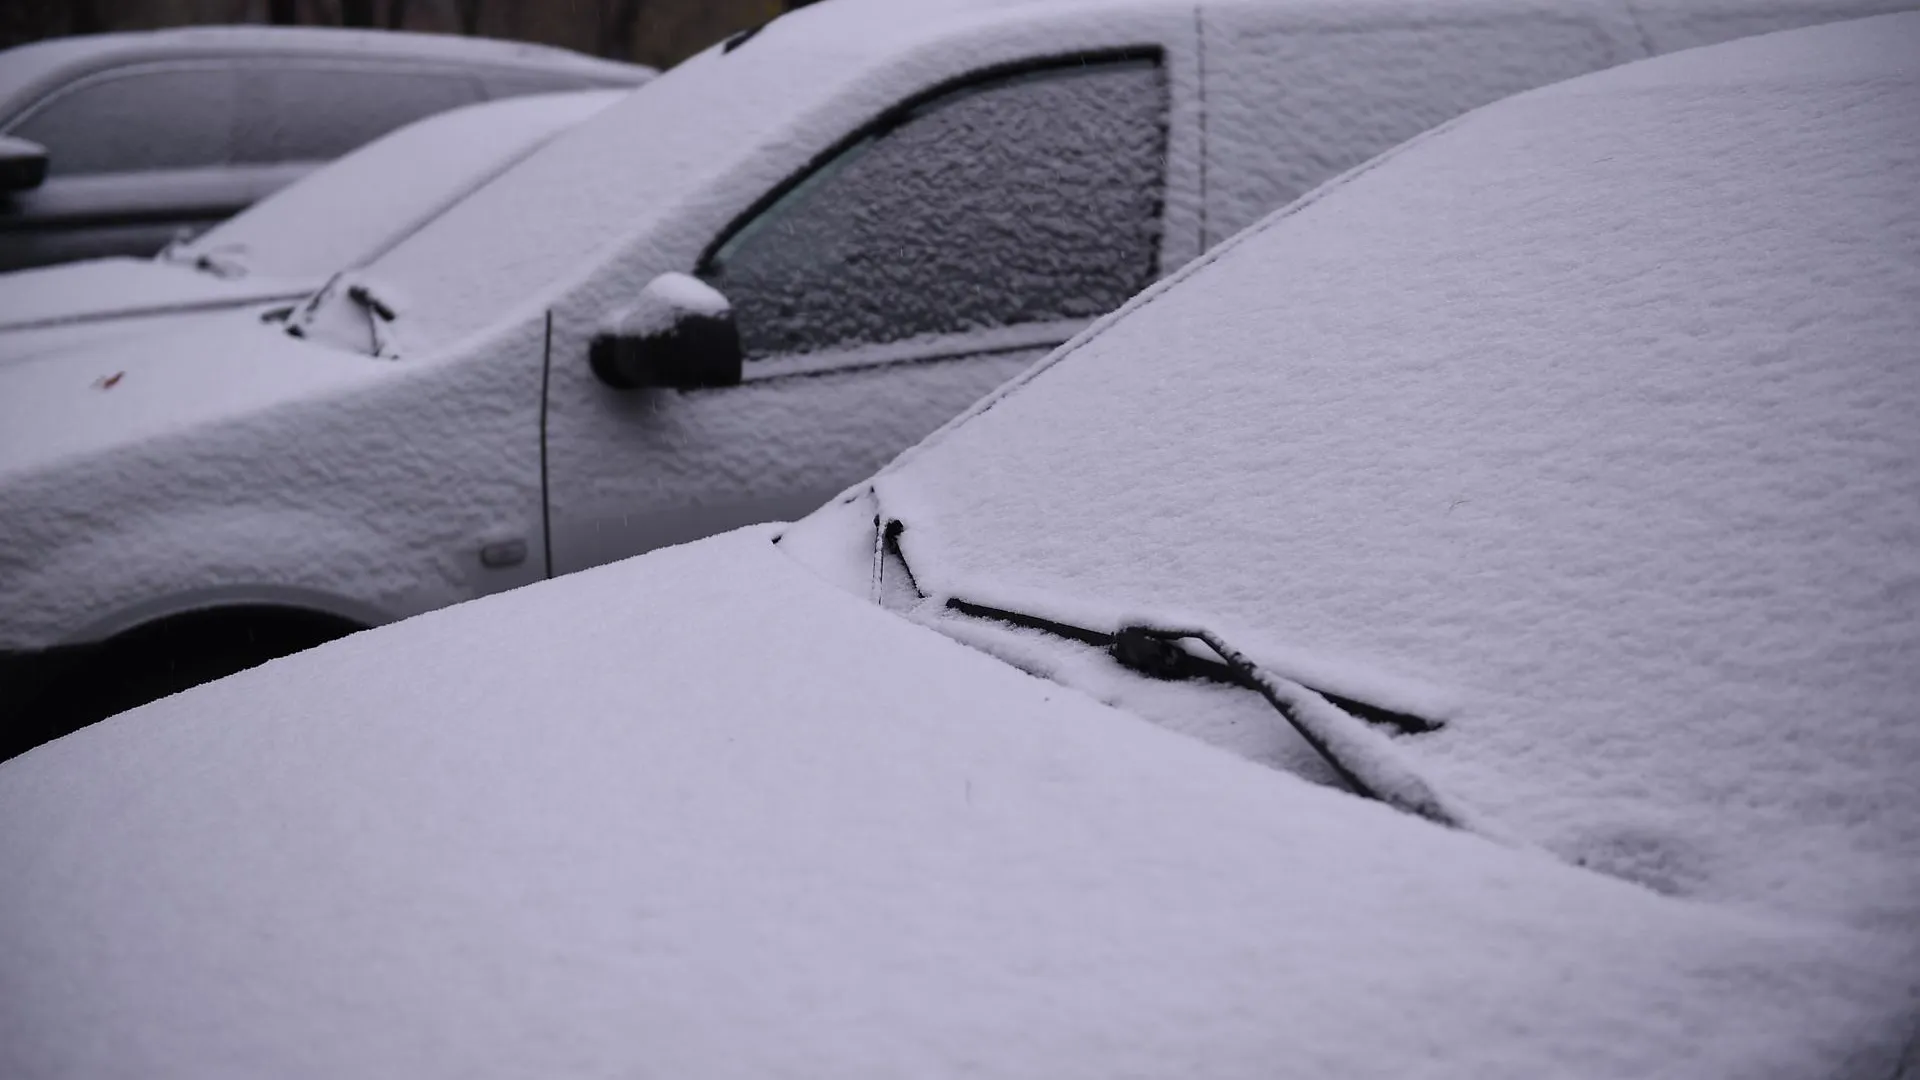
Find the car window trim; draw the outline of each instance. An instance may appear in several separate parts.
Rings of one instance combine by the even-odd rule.
[[[938,99],[970,89],[1012,78],[1065,68],[1148,60],[1165,73],[1167,66],[1167,48],[1159,43],[1148,44],[1046,54],[984,66],[925,88],[885,108],[814,155],[729,220],[702,251],[694,266],[695,277],[708,273],[722,248],[821,170],[861,142],[874,139],[913,117],[918,111]],[[1173,108],[1170,87],[1165,120],[1171,125]],[[1154,278],[1161,276],[1160,253],[1155,251]],[[1171,161],[1163,163],[1162,184],[1166,184]],[[1164,222],[1167,200],[1161,199],[1160,214]]]

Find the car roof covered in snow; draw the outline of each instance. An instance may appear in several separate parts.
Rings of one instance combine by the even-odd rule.
[[[134,63],[272,55],[372,58],[535,70],[571,74],[590,84],[627,85],[645,81],[653,69],[597,58],[558,47],[497,39],[400,31],[249,25],[187,27],[73,36],[29,43],[0,52],[0,117],[5,117],[52,86],[64,84],[95,71]]]
[[[1920,724],[1920,626],[1915,615],[1920,496],[1920,130],[1920,15],[1892,15],[1682,53],[1528,93],[1469,115],[1327,185],[1146,293],[898,460],[859,498],[795,530],[796,550],[816,528],[858,534],[839,573],[865,591],[875,515],[901,523],[898,545],[919,592],[1109,630],[1140,614],[1203,626],[1334,694],[1446,720],[1443,731],[1400,741],[1406,761],[1494,827],[1571,860],[1680,896],[1900,930],[1909,947],[1920,924]],[[1258,699],[1204,720],[1184,699],[1169,717],[1248,757],[1280,763],[1313,756],[1259,723]],[[1104,667],[1085,675],[1114,696]]]

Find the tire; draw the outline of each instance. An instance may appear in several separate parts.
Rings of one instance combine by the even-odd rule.
[[[189,613],[139,627],[100,644],[49,653],[45,671],[25,692],[0,734],[0,761],[129,709],[342,637],[364,627],[336,617],[295,609],[243,608]]]

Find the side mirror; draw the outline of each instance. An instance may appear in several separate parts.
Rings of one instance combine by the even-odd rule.
[[[589,357],[593,372],[607,385],[621,389],[648,387],[684,389],[730,386],[742,381],[742,350],[730,303],[720,292],[688,274],[669,272],[654,279],[642,290],[638,303],[613,319],[591,341]]]
[[[48,153],[44,146],[12,136],[0,136],[0,192],[9,193],[34,189],[42,183],[46,175],[48,164]]]

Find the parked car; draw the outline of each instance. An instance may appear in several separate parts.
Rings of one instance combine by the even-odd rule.
[[[1636,22],[1617,4],[1428,0],[1400,6],[1214,1],[1102,0],[1047,2],[836,0],[802,9],[697,56],[543,148],[358,271],[343,275],[279,321],[219,313],[172,332],[41,357],[0,373],[0,644],[16,749],[160,694],[339,634],[749,523],[803,515],[1233,228],[1435,121],[1516,90],[1632,58],[1664,41],[1655,3]],[[1839,6],[1765,4],[1775,18],[1808,20]]]
[[[323,167],[189,241],[173,244],[153,259],[106,258],[0,274],[0,366],[42,353],[118,336],[159,332],[183,319],[229,308],[247,308],[257,314],[304,299],[338,272],[364,265],[555,136],[625,96],[624,89],[528,95],[456,108],[400,128]]]
[[[1596,74],[1482,109],[1333,182],[1151,289],[838,502],[793,527],[759,526],[371,631],[141,708],[0,765],[0,1072],[20,1080],[57,1076],[1158,1076],[1891,1078],[1920,1068],[1913,990],[1920,959],[1920,629],[1913,610],[1920,459],[1919,16],[1903,15],[1751,39]]]
[[[403,124],[461,105],[531,93],[638,86],[654,71],[549,47],[446,35],[237,25],[78,36],[28,44],[0,53],[0,136],[9,142],[0,156],[15,165],[0,172],[0,271],[110,255],[151,256],[181,232],[205,229],[321,165]]]

